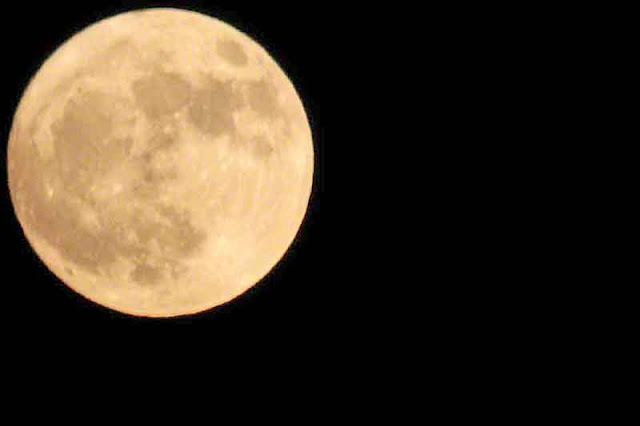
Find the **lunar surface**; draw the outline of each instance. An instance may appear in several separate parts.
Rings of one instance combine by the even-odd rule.
[[[127,314],[154,317],[170,317],[203,311],[233,299],[262,279],[284,255],[301,226],[311,194],[314,157],[311,133],[303,105],[288,77],[264,49],[246,35],[219,20],[195,12],[176,9],[149,9],[117,15],[89,26],[68,40],[45,61],[26,89],[14,117],[7,153],[9,186],[14,209],[27,240],[48,268],[72,289],[96,303]]]

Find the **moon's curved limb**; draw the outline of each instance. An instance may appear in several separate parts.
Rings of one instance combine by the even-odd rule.
[[[92,301],[132,315],[163,317],[199,312],[233,299],[261,279],[282,257],[298,231],[307,208],[313,177],[313,150],[311,134],[302,103],[288,78],[267,52],[247,36],[216,19],[194,12],[175,9],[149,9],[117,15],[88,27],[67,41],[45,62],[26,89],[15,115],[8,147],[8,173],[12,201],[23,231],[39,257],[66,284]]]

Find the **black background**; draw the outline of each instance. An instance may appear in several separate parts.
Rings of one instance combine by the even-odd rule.
[[[103,18],[129,10],[151,7],[179,7],[201,12],[225,21],[259,42],[281,66],[292,81],[304,103],[313,132],[316,158],[313,190],[307,215],[298,236],[284,259],[259,283],[243,295],[224,305],[200,314],[168,319],[155,319],[132,317],[99,306],[70,290],[48,270],[28,244],[13,211],[6,181],[2,186],[1,207],[3,261],[5,265],[2,296],[3,334],[15,344],[11,347],[39,347],[48,354],[66,347],[87,349],[92,343],[130,354],[133,348],[147,346],[188,352],[193,349],[229,350],[229,345],[259,345],[266,351],[284,344],[291,348],[313,346],[331,335],[332,316],[336,311],[335,282],[330,282],[329,228],[324,218],[326,155],[329,101],[337,83],[332,70],[339,59],[340,25],[336,8],[327,3],[222,1],[148,2],[137,1],[100,3],[91,1],[79,3],[49,2],[37,6],[12,4],[4,12],[6,24],[0,28],[5,45],[4,73],[1,81],[1,139],[7,143],[14,112],[25,88],[42,63],[62,43],[81,29]],[[2,161],[2,173],[6,176],[6,162]]]

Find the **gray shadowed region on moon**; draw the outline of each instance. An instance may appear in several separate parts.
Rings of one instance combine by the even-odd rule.
[[[193,12],[170,9],[150,9],[143,12],[127,13],[98,22],[72,37],[45,62],[30,83],[15,114],[8,149],[8,173],[12,201],[23,231],[39,257],[59,278],[76,291],[99,304],[133,315],[164,317],[198,312],[231,300],[259,281],[282,258],[302,223],[311,191],[313,168],[313,144],[304,109],[294,87],[276,63],[256,42],[221,21]]]

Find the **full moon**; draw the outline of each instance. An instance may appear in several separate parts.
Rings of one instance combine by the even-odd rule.
[[[307,210],[312,187],[314,154],[311,132],[304,107],[291,81],[265,49],[245,34],[220,20],[192,11],[162,8],[128,12],[102,20],[80,31],[59,47],[43,64],[28,85],[15,112],[7,152],[9,188],[15,213],[28,242],[47,267],[66,285],[93,302],[132,316],[169,317],[200,312],[230,301],[257,283],[280,261],[295,238]]]

